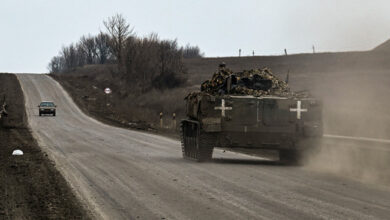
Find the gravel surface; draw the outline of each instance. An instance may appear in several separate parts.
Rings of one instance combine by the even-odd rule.
[[[48,159],[47,154],[43,152],[34,139],[27,125],[23,94],[16,76],[12,74],[0,74],[0,95],[1,99],[6,98],[8,116],[0,120],[0,219],[88,219],[87,214],[67,183],[63,177],[58,171],[52,161]],[[23,151],[23,155],[17,156],[10,155],[17,149]]]
[[[263,158],[216,150],[213,161],[209,163],[199,163],[183,160],[181,156],[180,143],[175,140],[155,135],[105,125],[83,114],[57,82],[45,75],[18,75],[26,98],[26,106],[29,123],[39,144],[54,160],[59,169],[86,206],[94,213],[95,218],[108,219],[272,219],[387,219],[390,214],[390,191],[377,185],[365,184],[343,177],[316,171],[302,167],[293,167],[283,166]],[[57,117],[39,117],[36,106],[42,100],[52,100],[58,105]]]

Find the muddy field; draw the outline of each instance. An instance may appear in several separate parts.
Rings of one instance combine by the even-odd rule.
[[[42,151],[32,136],[27,126],[23,95],[18,81],[15,75],[7,74],[0,74],[0,102],[5,97],[8,107],[8,117],[4,117],[0,129],[0,219],[88,219],[89,217],[73,194],[69,186],[61,175],[56,169],[54,164],[48,159],[48,155]],[[11,156],[14,149],[19,149],[23,151],[24,156]]]

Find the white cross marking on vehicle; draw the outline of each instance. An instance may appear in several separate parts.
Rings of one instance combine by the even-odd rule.
[[[223,98],[221,101],[221,106],[216,107],[213,109],[217,110],[221,110],[221,113],[222,117],[225,117],[225,111],[228,110],[232,110],[232,107],[226,107],[225,105],[225,101]]]
[[[301,101],[297,101],[297,108],[290,108],[290,112],[297,112],[297,119],[301,119],[301,114],[302,112],[306,112],[309,110],[301,108]]]

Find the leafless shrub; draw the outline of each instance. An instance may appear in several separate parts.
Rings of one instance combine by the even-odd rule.
[[[161,41],[155,33],[143,38],[131,37],[127,38],[125,58],[126,62],[127,77],[130,84],[137,84],[141,89],[143,91],[147,90],[153,87],[162,89],[167,88],[171,88],[180,85],[182,81],[177,75],[184,73],[185,69],[182,61],[181,52],[177,45],[176,41],[165,40]]]
[[[79,42],[80,54],[82,54],[84,56],[86,65],[87,64],[92,64],[96,63],[97,51],[96,43],[95,42],[95,38],[90,35],[86,36],[83,36],[81,37]]]
[[[105,21],[103,22],[106,29],[107,30],[111,40],[110,41],[112,51],[119,65],[123,64],[123,52],[125,48],[126,42],[129,36],[133,35],[133,30],[122,15],[120,14],[116,14]]]
[[[200,58],[204,56],[205,55],[201,52],[199,47],[197,46],[192,46],[188,44],[186,46],[181,48],[183,58]]]
[[[48,66],[50,73],[64,73],[75,70],[78,67],[94,64],[117,63],[117,68],[114,75],[120,80],[124,82],[124,86],[132,88],[132,92],[139,93],[143,93],[154,88],[160,89],[160,90],[179,86],[185,81],[186,75],[186,70],[183,63],[183,58],[198,57],[202,56],[199,47],[187,45],[186,47],[179,47],[176,40],[160,40],[157,34],[153,33],[146,37],[137,37],[133,32],[133,30],[121,14],[117,14],[102,22],[106,28],[107,33],[100,32],[96,37],[90,35],[82,36],[78,42],[62,48],[58,56],[53,57]]]
[[[76,68],[77,66],[77,50],[73,43],[68,47],[63,47],[61,53],[62,57],[63,57],[65,62],[63,63],[65,64],[64,67],[65,70],[72,70]]]
[[[96,53],[97,61],[99,64],[103,64],[106,63],[107,60],[109,60],[111,55],[110,50],[110,38],[108,34],[101,32],[94,38],[94,41],[97,49]]]
[[[50,73],[57,73],[61,72],[64,68],[64,60],[62,56],[54,56],[51,60],[49,64],[48,65],[48,69]]]

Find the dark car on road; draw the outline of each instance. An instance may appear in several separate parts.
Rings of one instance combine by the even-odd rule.
[[[54,116],[56,116],[56,108],[57,106],[53,103],[55,102],[49,101],[45,101],[41,102],[38,106],[39,110],[39,116],[42,116],[44,114],[50,114]]]

